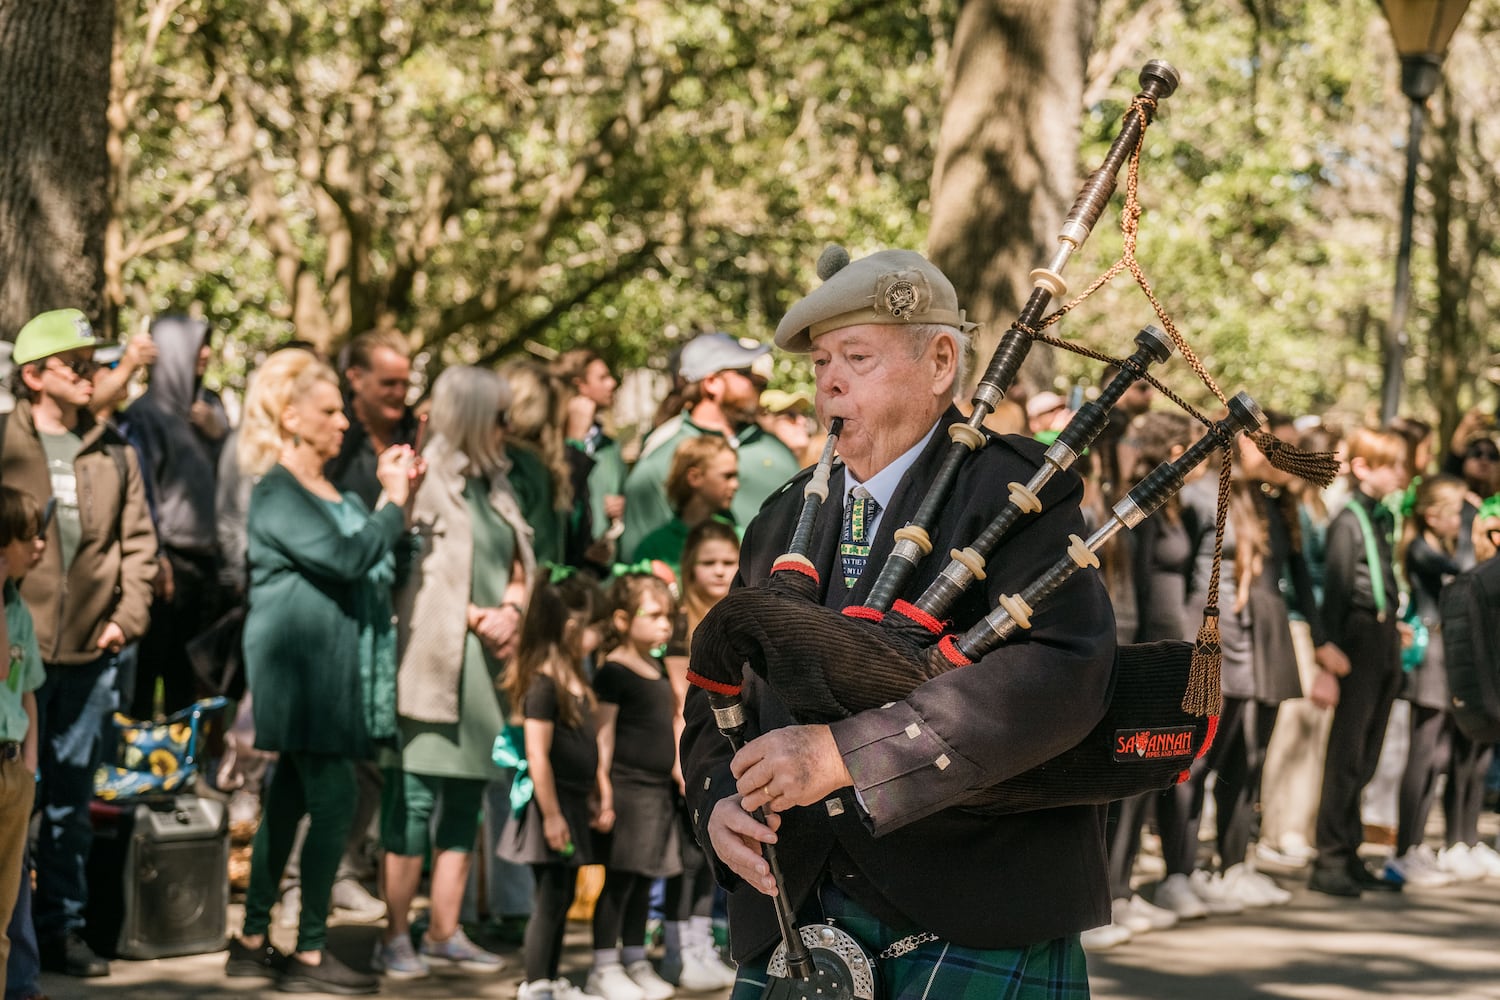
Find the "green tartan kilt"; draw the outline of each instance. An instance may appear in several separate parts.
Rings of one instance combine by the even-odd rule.
[[[1088,1000],[1090,994],[1084,949],[1077,934],[1022,948],[1006,949],[970,949],[939,940],[926,942],[898,958],[877,959],[878,999],[886,1000]],[[907,935],[888,926],[843,894],[826,886],[821,894],[826,921],[850,934],[876,956]],[[760,1000],[768,983],[768,954],[739,966],[731,1000]]]

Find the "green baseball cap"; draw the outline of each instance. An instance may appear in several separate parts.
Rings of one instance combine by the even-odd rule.
[[[71,350],[95,346],[100,343],[84,313],[77,309],[61,309],[41,313],[26,323],[17,335],[12,356],[14,364],[22,365]]]

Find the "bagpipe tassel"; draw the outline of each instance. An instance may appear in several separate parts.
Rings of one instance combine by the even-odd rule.
[[[1222,655],[1218,608],[1211,606],[1205,609],[1203,622],[1197,635],[1192,656],[1188,683],[1181,703],[1184,711],[1197,716],[1218,716],[1222,705],[1221,672]]]

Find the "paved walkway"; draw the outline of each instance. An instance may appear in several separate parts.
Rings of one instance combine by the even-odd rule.
[[[1196,921],[1165,932],[1151,934],[1090,958],[1094,997],[1099,1000],[1246,1000],[1257,997],[1293,1000],[1351,1000],[1372,997],[1500,1000],[1500,881],[1365,897],[1355,902],[1308,893],[1294,874],[1282,871],[1276,877],[1297,894],[1288,907]],[[282,996],[272,990],[223,978],[221,954],[146,962],[116,962],[110,978],[85,982],[49,976],[45,984],[53,1000],[168,1000],[217,997],[269,998]],[[386,986],[383,996],[421,998],[513,998],[517,979],[508,971],[494,978],[457,977]],[[377,927],[334,927],[332,943],[338,954],[362,965],[370,953]],[[565,972],[580,983],[589,963],[585,928],[574,925],[564,960]],[[698,994],[706,1000],[722,1000],[722,994]],[[520,962],[512,950],[511,968]]]

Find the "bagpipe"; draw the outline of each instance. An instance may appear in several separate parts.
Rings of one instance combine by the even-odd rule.
[[[840,425],[836,419],[809,481],[789,546],[761,585],[733,591],[705,616],[694,635],[689,681],[706,692],[718,727],[737,751],[748,734],[741,692],[747,668],[763,679],[799,724],[828,723],[908,697],[917,686],[948,671],[962,669],[1029,630],[1033,614],[1076,572],[1099,568],[1098,551],[1115,536],[1140,524],[1181,489],[1186,475],[1216,452],[1221,454],[1214,562],[1206,594],[1217,597],[1234,437],[1250,434],[1276,467],[1326,485],[1337,468],[1332,456],[1303,454],[1263,430],[1264,416],[1248,394],[1226,398],[1163,310],[1135,259],[1138,168],[1143,139],[1158,107],[1179,85],[1174,68],[1152,60],[1140,72],[1140,87],[1102,164],[1088,177],[1058,235],[1058,248],[1046,265],[1032,272],[1033,290],[1019,315],[1002,336],[972,398],[971,415],[953,426],[940,468],[912,519],[894,532],[894,545],[862,605],[837,611],[821,606],[819,571],[809,555],[814,521],[828,494]],[[1119,646],[1104,716],[1079,744],[1029,771],[972,792],[958,808],[989,815],[1106,802],[1171,785],[1212,743],[1220,705],[1217,608],[1208,607],[1196,641]],[[1162,463],[1117,502],[1087,539],[1074,535],[1049,569],[1017,593],[1004,594],[989,613],[964,632],[948,632],[944,619],[965,591],[988,576],[987,563],[1003,541],[1044,509],[1038,494],[1053,477],[1069,469],[1106,427],[1113,405],[1138,380],[1147,381],[1200,422],[1205,432],[1177,459]],[[1036,341],[1080,353],[1120,369],[1093,400],[1082,406],[1046,450],[1041,465],[1027,482],[1006,484],[1006,503],[972,543],[952,551],[944,568],[916,600],[902,600],[917,565],[932,553],[931,534],[965,463],[991,441],[983,423],[1007,392]],[[798,927],[773,847],[763,850],[779,890],[773,899],[783,939],[772,958],[769,996],[874,999],[874,959],[840,929],[820,924]],[[1125,269],[1135,278],[1162,324],[1138,331],[1133,353],[1120,360],[1069,344],[1042,332]],[[1120,259],[1077,298],[1046,315],[1054,299],[1068,292],[1061,270],[1091,234],[1128,162],[1126,203],[1120,219],[1125,245]],[[1217,420],[1197,412],[1149,371],[1175,354],[1181,355],[1226,410]]]

